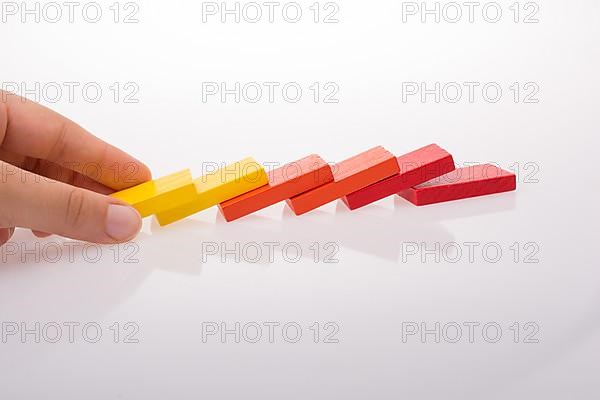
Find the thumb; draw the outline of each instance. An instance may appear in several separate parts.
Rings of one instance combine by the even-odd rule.
[[[73,239],[104,244],[111,244],[128,241],[134,238],[141,228],[141,217],[135,209],[113,198],[91,191],[39,176],[0,161],[1,178],[0,183],[0,228],[19,227],[56,234]]]

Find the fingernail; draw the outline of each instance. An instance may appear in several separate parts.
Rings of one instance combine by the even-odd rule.
[[[141,228],[141,218],[138,212],[132,207],[114,204],[108,205],[105,230],[106,234],[116,241],[125,241],[134,238]]]

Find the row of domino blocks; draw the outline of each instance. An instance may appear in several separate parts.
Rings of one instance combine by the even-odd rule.
[[[426,205],[516,190],[516,175],[491,164],[486,164],[456,169],[452,155],[437,145],[431,144],[397,158],[383,147],[376,147],[332,166],[317,155],[312,155],[267,173],[261,165],[252,158],[245,159],[193,180],[191,172],[186,170],[112,194],[112,197],[133,205],[143,217],[154,215],[162,227],[217,205],[225,219],[230,222],[285,200],[296,215],[301,215],[340,198],[352,211],[389,196],[398,195],[418,206]]]

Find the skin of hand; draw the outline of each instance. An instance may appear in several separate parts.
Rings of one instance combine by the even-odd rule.
[[[144,164],[122,151],[97,138],[75,123],[45,107],[19,96],[0,91],[0,247],[10,239],[16,227],[31,229],[36,236],[45,237],[54,234],[73,239],[102,244],[112,244],[125,242],[134,238],[141,228],[141,217],[134,208],[106,195],[151,180],[151,172]]]

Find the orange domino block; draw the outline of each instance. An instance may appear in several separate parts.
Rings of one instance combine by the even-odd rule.
[[[291,198],[287,202],[296,215],[301,215],[370,185],[396,174],[400,171],[397,158],[383,147],[379,146],[339,163],[334,169],[334,181],[307,192]]]
[[[275,204],[333,181],[333,173],[329,164],[317,155],[313,155],[285,165],[269,172],[269,184],[227,201],[219,205],[220,210],[225,219],[230,222]]]

